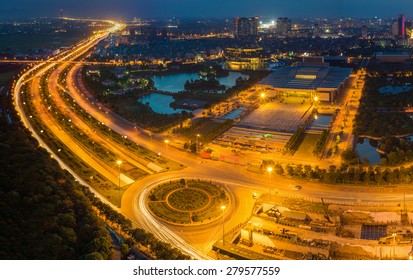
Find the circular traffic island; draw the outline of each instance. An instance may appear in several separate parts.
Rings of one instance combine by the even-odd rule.
[[[147,199],[148,206],[152,213],[159,218],[169,223],[181,225],[195,225],[210,222],[221,218],[229,202],[229,196],[226,190],[222,187],[210,182],[195,180],[186,180],[182,179],[178,181],[171,181],[165,184],[159,185],[152,189]]]
[[[202,208],[210,204],[211,200],[211,197],[209,193],[200,189],[196,188],[191,188],[187,188],[179,189],[170,193],[166,199],[170,206],[178,211],[197,211]]]

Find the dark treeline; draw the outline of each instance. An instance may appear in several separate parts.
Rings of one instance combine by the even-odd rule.
[[[369,73],[366,77],[362,96],[360,100],[360,106],[355,119],[354,128],[354,132],[359,135],[368,135],[378,137],[396,135],[400,135],[413,132],[413,121],[407,114],[393,111],[399,111],[406,107],[412,105],[413,100],[411,92],[389,95],[380,94],[379,89],[381,87],[387,85],[386,77],[383,73],[382,77],[378,74]],[[412,77],[409,82],[413,82]]]
[[[185,86],[184,84],[185,90],[195,90],[214,91],[224,91],[226,87],[225,86],[220,84],[219,81],[214,78],[209,78],[206,80],[202,79],[196,80],[192,80],[186,81]]]
[[[138,242],[144,245],[151,245],[152,254],[159,259],[190,259],[177,249],[166,243],[160,241],[151,234],[141,229],[133,229],[130,221],[94,196],[88,188],[78,183],[69,172],[62,169],[46,150],[40,147],[38,142],[30,134],[20,121],[19,117],[12,107],[10,99],[4,93],[0,98],[0,107],[3,113],[0,120],[0,252],[0,259],[110,259],[112,255],[111,245],[112,241],[104,223],[96,214],[97,209],[106,220],[119,225],[125,234],[132,237],[126,239],[126,243],[132,245]],[[5,117],[9,112],[12,122]]]
[[[351,166],[343,165],[340,169],[333,165],[328,168],[330,169],[322,169],[317,166],[313,167],[309,165],[300,165],[302,164],[295,165],[287,164],[284,166],[276,164],[274,169],[277,174],[287,176],[304,180],[315,181],[330,184],[359,184],[378,185],[401,184],[407,184],[412,182],[413,178],[413,166],[396,168],[393,169],[380,167],[371,167],[366,168],[362,166]],[[266,170],[264,165],[262,170]]]
[[[110,259],[112,254],[110,237],[102,221],[98,219],[94,213],[89,199],[85,197],[80,186],[67,171],[63,171],[44,149],[38,147],[36,140],[28,136],[26,131],[20,128],[2,126],[0,133],[0,205],[1,210],[0,231],[0,259]]]

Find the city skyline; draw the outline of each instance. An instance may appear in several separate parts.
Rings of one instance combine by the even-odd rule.
[[[393,17],[400,13],[410,15],[409,11],[413,11],[413,2],[405,0],[387,1],[381,0],[377,1],[369,0],[355,1],[357,0],[337,1],[316,0],[312,1],[300,0],[292,2],[283,0],[279,1],[262,0],[258,6],[253,2],[245,0],[220,2],[216,0],[207,1],[169,0],[138,1],[126,0],[107,0],[103,1],[93,0],[85,2],[80,0],[62,1],[41,0],[36,2],[28,0],[19,0],[11,2],[3,3],[0,9],[0,18],[49,17],[59,16],[61,8],[66,16],[94,17],[108,17],[129,19],[135,17],[170,17],[174,16],[185,17],[220,17],[251,16],[278,17],[283,16],[294,17]]]

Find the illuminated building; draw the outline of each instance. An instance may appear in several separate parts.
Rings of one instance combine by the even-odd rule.
[[[234,36],[237,38],[249,37],[253,37],[258,35],[258,17],[242,18],[236,17],[234,20]]]
[[[399,32],[398,27],[398,21],[394,21],[392,24],[391,29],[393,39],[394,38],[398,37]]]
[[[227,59],[227,65],[229,69],[234,70],[262,70],[267,68],[268,66],[269,57],[264,53],[262,48],[226,48],[225,51],[225,56]]]
[[[409,38],[411,38],[413,33],[412,32],[412,23],[411,21],[407,21],[406,24],[406,36]]]
[[[325,63],[323,57],[303,57],[303,62],[291,67],[285,67],[273,73],[262,81],[260,84],[278,96],[297,96],[305,98],[310,98],[312,101],[316,96],[318,101],[326,101],[330,102],[334,101],[336,97],[344,88],[344,84],[349,77],[352,71],[352,68],[331,67],[329,63]]]

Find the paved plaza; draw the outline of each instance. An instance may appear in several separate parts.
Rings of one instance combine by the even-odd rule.
[[[260,106],[260,107],[242,120],[237,126],[240,127],[255,129],[284,132],[294,133],[300,125],[305,123],[311,112],[309,103],[301,104],[288,104],[271,102]]]
[[[263,104],[248,115],[242,121],[215,140],[215,143],[229,144],[233,147],[247,147],[259,150],[263,149],[278,152],[282,152],[283,148],[290,138],[295,132],[299,126],[304,125],[312,112],[312,108],[309,102],[298,102],[298,98],[284,98],[285,102],[270,102]]]

